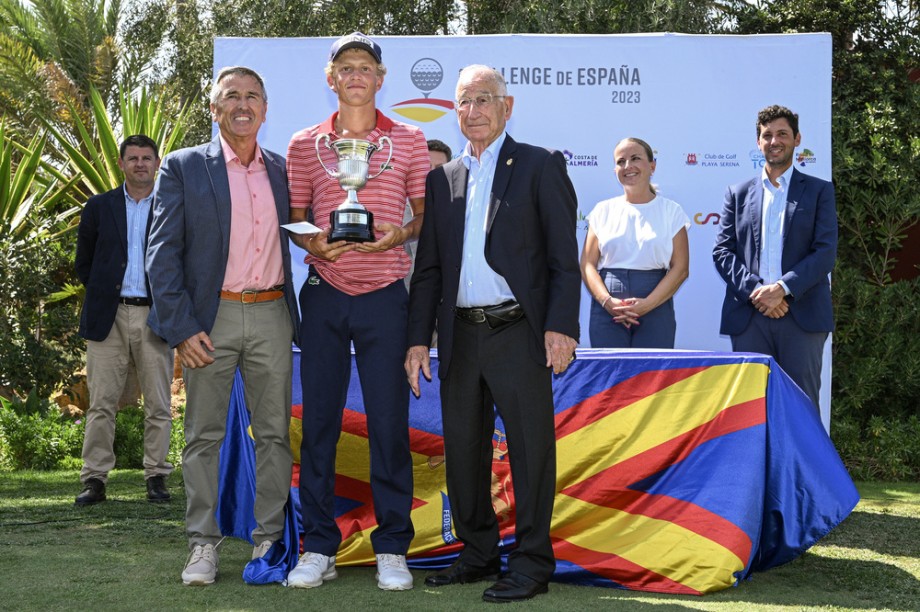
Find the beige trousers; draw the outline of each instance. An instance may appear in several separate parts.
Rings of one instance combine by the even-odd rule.
[[[251,417],[251,430],[255,440],[256,470],[255,529],[252,534],[254,542],[280,539],[284,529],[284,511],[291,485],[292,463],[289,435],[292,394],[292,351],[293,327],[285,299],[275,301],[247,304],[222,299],[210,337],[214,349],[214,363],[202,368],[184,370],[187,395],[185,422],[186,446],[183,455],[183,472],[187,497],[186,526],[190,548],[198,544],[216,544],[222,537],[215,517],[218,500],[219,450],[224,438],[234,372],[239,368],[244,382],[246,405]]]
[[[85,431],[82,455],[84,464],[80,476],[82,482],[94,477],[106,483],[108,473],[115,465],[114,445],[116,415],[130,369],[135,369],[143,398],[145,416],[144,427],[144,478],[170,474],[174,467],[166,461],[169,447],[171,426],[170,395],[174,361],[172,349],[149,329],[146,323],[150,307],[119,304],[113,328],[103,342],[87,341],[87,380],[90,398],[90,405],[86,415]]]

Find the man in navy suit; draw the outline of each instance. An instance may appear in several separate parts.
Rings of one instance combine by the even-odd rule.
[[[419,370],[430,380],[429,346],[436,320],[439,334],[439,370],[448,490],[452,519],[464,549],[454,566],[426,578],[426,585],[438,586],[496,579],[500,570],[499,529],[490,494],[495,405],[505,425],[516,503],[516,549],[509,555],[509,572],[482,593],[488,602],[524,600],[547,591],[547,583],[556,567],[549,533],[555,492],[556,465],[552,373],[562,374],[573,359],[577,342],[580,282],[576,233],[576,196],[561,153],[514,141],[504,130],[514,102],[499,71],[476,64],[461,71],[456,90],[456,106],[460,129],[469,141],[461,157],[429,172],[426,188],[425,214],[410,292],[408,349],[405,366],[413,393],[420,395]]]
[[[801,141],[797,115],[787,108],[774,105],[759,111],[757,122],[757,142],[766,162],[761,176],[730,187],[726,194],[713,256],[718,271],[727,284],[721,319],[721,333],[731,335],[733,351],[762,353],[773,356],[780,365],[818,407],[823,346],[834,325],[829,279],[836,258],[837,230],[834,189],[832,183],[799,172],[793,165],[794,151]]]
[[[279,226],[288,222],[289,199],[284,158],[257,145],[258,130],[266,118],[267,96],[261,75],[246,67],[231,67],[220,70],[211,91],[210,110],[220,132],[210,143],[174,152],[164,159],[157,187],[147,260],[153,303],[149,325],[176,348],[182,364],[187,393],[183,470],[187,496],[186,527],[191,551],[181,578],[186,585],[213,584],[218,572],[218,550],[221,535],[215,515],[218,500],[219,450],[224,437],[233,378],[238,367],[243,379],[256,455],[256,491],[253,559],[263,556],[283,534],[285,505],[289,495],[292,465],[289,435],[291,408],[292,350],[299,319],[292,282],[288,237]]]
[[[170,392],[173,370],[173,352],[164,340],[156,335],[146,324],[151,302],[144,264],[153,188],[159,161],[157,144],[146,135],[133,135],[122,141],[118,163],[125,176],[124,185],[89,199],[81,215],[75,260],[76,273],[86,289],[78,333],[87,340],[87,380],[91,402],[86,415],[81,476],[84,487],[74,502],[80,507],[105,501],[107,476],[116,463],[113,448],[118,405],[131,368],[135,369],[144,401],[144,472],[149,502],[165,502],[171,498],[164,482],[174,467],[167,462],[171,426]]]

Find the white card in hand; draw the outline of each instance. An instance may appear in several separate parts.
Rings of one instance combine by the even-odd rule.
[[[302,221],[296,223],[282,224],[281,227],[286,229],[291,232],[297,234],[313,234],[322,232],[322,229],[306,221]]]

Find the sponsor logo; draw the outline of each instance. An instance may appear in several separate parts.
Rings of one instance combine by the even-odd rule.
[[[698,212],[693,216],[693,220],[695,224],[700,225],[718,225],[720,221],[720,214],[714,212],[706,213],[706,214]]]
[[[817,158],[814,152],[807,148],[805,148],[795,156],[795,163],[803,167],[807,165],[816,163]],[[753,149],[749,151],[749,156],[752,164],[752,168],[757,169],[762,169],[765,165],[765,159],[763,153],[758,149]]]
[[[431,93],[443,83],[444,72],[442,66],[437,60],[428,57],[419,59],[410,67],[409,75],[411,82],[419,91],[423,97],[406,100],[392,105],[392,111],[415,122],[426,123],[435,121],[445,116],[453,110],[453,100],[431,98]]]
[[[567,150],[563,150],[562,152],[568,167],[598,167],[598,156],[595,154],[577,154]]]
[[[702,153],[686,153],[685,165],[703,168],[732,168],[741,166],[738,154],[731,152],[706,152]]]
[[[816,163],[816,157],[813,151],[805,147],[796,157],[796,163],[803,167],[807,164],[812,164]]]

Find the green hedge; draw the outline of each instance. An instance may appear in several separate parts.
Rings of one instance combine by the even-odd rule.
[[[855,479],[920,480],[920,420],[917,409],[920,402],[920,302],[920,279],[878,285],[868,282],[855,270],[843,268],[834,273],[834,288],[837,329],[834,335],[831,436]]]
[[[26,401],[10,401],[0,398],[0,469],[6,470],[23,469],[79,469],[82,465],[81,457],[84,431],[83,418],[68,418],[61,415],[56,405],[46,400],[38,400],[33,393]],[[117,469],[139,469],[143,467],[143,451],[144,413],[141,407],[129,407],[120,411],[116,417],[115,448]],[[181,463],[181,454],[184,447],[183,419],[181,415],[173,420],[168,461],[178,467]]]
[[[47,400],[39,400],[34,392],[24,401],[10,401],[0,398],[0,467],[8,469],[51,469],[76,466],[74,458],[79,461],[82,446],[83,430],[81,423],[61,416],[56,406]]]

